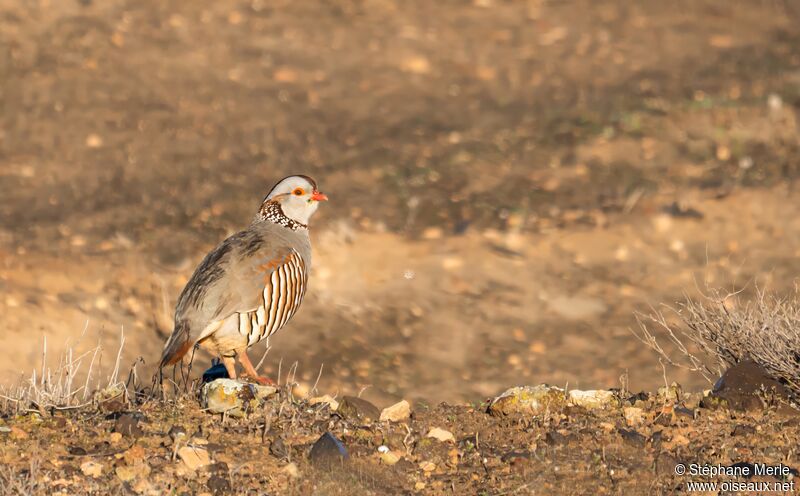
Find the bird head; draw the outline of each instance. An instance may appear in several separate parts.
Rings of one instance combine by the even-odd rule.
[[[280,180],[271,190],[264,200],[264,205],[273,204],[278,204],[283,215],[289,219],[302,225],[307,225],[310,218],[316,210],[320,201],[327,201],[327,196],[319,191],[314,180],[310,177],[303,175],[293,175]]]

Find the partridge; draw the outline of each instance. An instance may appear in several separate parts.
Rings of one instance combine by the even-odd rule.
[[[235,360],[240,361],[246,375],[263,384],[272,382],[267,378],[259,376],[248,357],[247,349],[283,328],[299,308],[306,291],[311,263],[311,246],[308,231],[308,221],[318,208],[318,202],[327,200],[327,196],[318,191],[315,181],[307,176],[295,175],[284,178],[276,184],[265,198],[248,228],[229,237],[205,256],[180,294],[175,312],[173,331],[163,349],[160,367],[177,364],[195,344],[220,357],[230,377],[236,379]]]

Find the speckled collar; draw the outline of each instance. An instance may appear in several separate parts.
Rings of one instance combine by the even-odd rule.
[[[272,200],[263,203],[259,211],[258,216],[259,220],[265,221],[269,221],[292,230],[307,229],[308,226],[293,220],[285,215],[279,202]]]

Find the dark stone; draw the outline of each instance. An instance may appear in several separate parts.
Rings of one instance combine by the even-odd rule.
[[[217,379],[224,378],[229,378],[228,372],[224,365],[220,363],[216,363],[211,367],[204,372],[202,376],[202,382],[205,383],[211,382]]]
[[[681,218],[701,219],[704,217],[703,213],[691,207],[683,205],[676,201],[671,204],[672,205],[662,207],[662,212],[674,217]]]
[[[687,408],[683,406],[676,406],[673,410],[675,417],[684,417],[689,419],[694,420],[695,416],[694,410]]]
[[[646,441],[646,437],[639,433],[634,430],[622,429],[618,429],[618,431],[623,440],[629,444],[638,447],[644,447]]]
[[[218,462],[213,464],[212,464],[207,467],[207,471],[210,473],[223,474],[227,476],[229,473],[229,468],[226,462]]]
[[[210,492],[214,495],[218,495],[227,494],[231,492],[231,486],[229,478],[227,474],[214,474],[208,479],[207,486]]]
[[[114,432],[118,432],[124,436],[131,437],[139,437],[143,435],[143,431],[139,425],[139,418],[133,414],[127,414],[127,413],[119,416],[116,420],[114,428]]]
[[[380,412],[376,406],[369,402],[360,398],[349,396],[344,396],[337,411],[343,418],[352,421],[358,421],[366,423],[370,423],[378,420],[380,416]]]
[[[741,436],[754,435],[756,430],[753,426],[744,424],[736,425],[731,435],[737,436]]]
[[[341,441],[336,438],[332,433],[326,432],[316,441],[312,447],[309,455],[309,459],[312,465],[321,468],[332,468],[334,465],[341,464],[349,458],[348,451]]]
[[[768,405],[777,399],[783,402],[789,401],[791,397],[789,389],[783,384],[768,374],[764,368],[752,360],[745,360],[732,366],[717,380],[711,393],[701,401],[701,406],[705,408],[713,408],[726,407],[735,411],[760,411],[766,406],[763,397]]]
[[[735,462],[729,466],[735,469],[740,469],[742,474],[746,478],[752,478],[755,474],[755,467],[753,464],[746,462]]]
[[[627,398],[627,402],[628,402],[632,405],[633,405],[638,401],[647,401],[649,397],[648,393],[642,391],[642,392],[637,393],[632,395]]]
[[[270,453],[277,458],[284,459],[288,457],[288,450],[285,444],[281,438],[277,437],[273,438],[269,448]]]
[[[172,426],[168,432],[168,434],[174,443],[179,440],[186,438],[187,434],[185,429],[180,426]]]
[[[71,446],[67,448],[68,453],[75,456],[84,456],[88,453],[86,449],[82,447],[78,446]]]

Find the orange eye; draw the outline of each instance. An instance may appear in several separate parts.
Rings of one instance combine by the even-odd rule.
[[[305,194],[305,191],[301,188],[296,188],[293,192],[294,195],[301,196]]]

